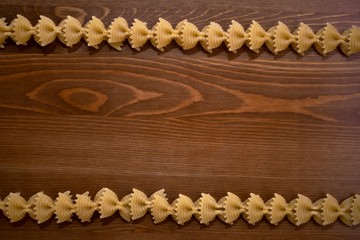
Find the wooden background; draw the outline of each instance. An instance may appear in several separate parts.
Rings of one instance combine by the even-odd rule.
[[[174,43],[161,53],[148,44],[139,53],[126,44],[121,53],[103,43],[99,50],[89,49],[84,42],[68,49],[58,42],[41,49],[33,40],[26,46],[16,46],[10,39],[5,48],[0,50],[0,194],[3,199],[9,192],[20,192],[26,198],[41,190],[55,199],[58,191],[71,190],[73,194],[89,190],[92,197],[101,187],[108,186],[120,196],[130,193],[134,186],[149,195],[158,189],[165,188],[171,202],[180,192],[196,200],[203,191],[219,199],[231,190],[245,200],[251,192],[259,194],[266,200],[272,197],[274,192],[281,194],[290,202],[299,192],[316,200],[330,193],[340,201],[360,191],[360,54],[347,58],[338,50],[323,58],[312,49],[303,58],[290,49],[276,57],[263,47],[260,55],[254,54],[245,47],[237,54],[228,53],[225,46],[216,49],[213,54],[207,54],[200,46],[190,51],[183,51]],[[201,28],[211,21],[216,21],[226,29],[232,19],[239,21],[246,29],[255,18],[266,30],[281,20],[294,30],[300,22],[308,23],[315,31],[331,21],[341,32],[355,24],[360,26],[360,12],[357,1],[268,0],[258,1],[162,1],[33,1],[3,0],[0,4],[0,15],[9,22],[19,14],[26,16],[34,25],[40,14],[50,17],[58,23],[69,14],[86,23],[94,14],[108,24],[119,15],[130,21],[138,17],[152,27],[160,16],[174,24],[186,18]],[[323,228],[312,221],[300,227],[296,227],[286,220],[276,227],[264,220],[252,227],[241,218],[234,226],[228,226],[217,220],[203,227],[195,219],[181,228],[170,219],[159,225],[153,225],[150,214],[135,223],[125,223],[118,215],[101,221],[98,214],[90,224],[81,224],[77,219],[73,223],[57,225],[54,218],[40,226],[28,218],[13,225],[0,213],[0,239],[237,239],[246,237],[253,239],[355,239],[360,233],[360,227],[349,228],[339,221]]]

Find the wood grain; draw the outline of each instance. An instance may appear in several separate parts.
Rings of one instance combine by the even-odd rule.
[[[26,46],[17,46],[9,40],[5,48],[0,50],[0,197],[4,197],[10,192],[20,191],[26,199],[41,189],[54,198],[59,191],[71,190],[73,194],[89,191],[92,196],[103,186],[111,188],[120,196],[128,194],[134,186],[149,194],[161,188],[165,188],[171,201],[181,192],[196,200],[203,191],[219,199],[231,190],[245,200],[250,192],[260,194],[264,199],[271,198],[274,192],[282,194],[290,202],[299,192],[315,200],[329,193],[341,201],[352,194],[360,193],[360,54],[348,58],[336,50],[324,58],[311,49],[303,58],[290,49],[275,57],[265,47],[258,55],[245,48],[236,54],[228,53],[223,45],[209,55],[199,46],[189,51],[182,51],[174,42],[161,54],[148,43],[139,53],[126,44],[120,53],[103,43],[98,50],[86,47],[84,42],[67,49],[59,41],[41,49],[33,40]],[[289,1],[224,1],[208,3],[204,1],[124,1],[120,3],[107,1],[6,1],[0,2],[0,16],[12,20],[18,13],[28,17],[34,25],[40,14],[53,18],[57,23],[69,13],[85,23],[94,14],[108,24],[115,17],[121,15],[130,21],[137,17],[152,26],[160,16],[174,24],[186,18],[201,28],[212,20],[226,28],[233,18],[247,27],[254,18],[267,29],[281,20],[294,30],[300,22],[308,23],[316,31],[330,21],[341,31],[354,25],[360,26],[360,13],[355,1]],[[201,226],[195,220],[181,228],[171,220],[155,226],[149,215],[134,223],[126,223],[116,216],[101,221],[97,215],[92,223],[82,224],[78,221],[68,224],[57,225],[54,219],[39,227],[30,218],[12,225],[1,213],[0,218],[0,234],[3,239],[71,239],[75,238],[102,239],[106,238],[127,239],[235,239],[239,238],[262,239],[355,239],[360,233],[360,227],[349,228],[339,221],[323,229],[313,221],[299,228],[286,221],[275,227],[264,221],[252,227],[242,220],[230,227],[217,220],[209,226]]]

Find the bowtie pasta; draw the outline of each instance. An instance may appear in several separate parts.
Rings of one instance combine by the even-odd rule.
[[[26,201],[19,193],[10,193],[4,200],[0,200],[0,208],[11,223],[19,221],[24,218],[27,214],[39,224],[48,221],[54,214],[58,223],[72,221],[74,215],[83,222],[90,222],[95,210],[99,213],[101,218],[107,218],[118,212],[121,217],[128,222],[141,218],[149,212],[155,224],[159,223],[171,216],[174,221],[181,225],[189,221],[194,217],[202,224],[207,225],[217,217],[226,223],[231,225],[242,216],[248,223],[254,225],[263,219],[267,219],[271,224],[276,225],[286,217],[295,225],[299,226],[313,219],[322,226],[334,223],[338,218],[349,227],[360,223],[360,195],[351,196],[340,203],[330,194],[314,202],[309,198],[300,194],[294,199],[288,203],[280,194],[275,193],[274,197],[265,202],[259,195],[252,193],[244,202],[236,195],[230,192],[218,201],[208,193],[201,193],[201,197],[195,201],[188,197],[181,194],[170,204],[163,188],[149,197],[142,191],[135,189],[129,194],[119,199],[115,192],[106,187],[98,191],[92,200],[88,192],[81,194],[76,194],[74,200],[69,190],[60,194],[54,200],[42,192],[36,193]]]
[[[41,16],[38,22],[34,27],[23,15],[19,15],[8,25],[5,18],[0,18],[0,47],[4,47],[5,39],[10,38],[18,45],[26,45],[33,35],[38,44],[45,46],[58,39],[67,46],[71,47],[84,39],[89,47],[97,48],[104,41],[119,51],[127,39],[131,47],[139,51],[149,40],[155,48],[161,51],[174,40],[180,46],[185,50],[193,48],[200,42],[201,46],[209,53],[224,43],[228,50],[235,53],[244,45],[254,52],[259,53],[259,49],[264,45],[275,55],[291,46],[298,54],[303,55],[312,45],[323,56],[339,47],[348,56],[360,52],[360,27],[354,26],[346,30],[341,34],[332,24],[328,23],[316,33],[307,25],[301,22],[295,31],[291,32],[287,25],[279,21],[277,25],[272,27],[266,31],[257,21],[253,20],[250,26],[245,30],[241,24],[233,19],[226,31],[217,23],[211,22],[200,31],[194,24],[186,20],[181,21],[173,28],[169,22],[162,18],[150,29],[145,22],[135,19],[130,27],[125,18],[119,17],[115,18],[107,28],[99,18],[94,16],[83,27],[77,19],[69,16],[56,25],[53,20],[45,16]]]

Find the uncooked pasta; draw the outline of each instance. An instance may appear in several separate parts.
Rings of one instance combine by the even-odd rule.
[[[301,22],[296,29],[292,32],[286,24],[280,21],[274,26],[266,30],[255,19],[246,30],[238,21],[232,20],[226,31],[217,22],[211,22],[200,31],[197,26],[185,19],[173,27],[170,22],[162,18],[151,28],[144,22],[135,18],[130,25],[123,17],[114,18],[108,27],[98,18],[94,16],[83,26],[76,18],[68,16],[57,25],[49,18],[42,15],[34,27],[29,20],[20,14],[7,25],[5,18],[0,18],[0,47],[4,47],[6,39],[10,38],[18,45],[26,45],[33,35],[35,41],[43,47],[51,43],[57,38],[67,46],[71,47],[84,39],[89,47],[97,48],[104,41],[119,51],[127,39],[131,47],[139,51],[149,41],[156,49],[163,51],[174,40],[183,50],[189,50],[200,44],[209,54],[224,43],[229,51],[235,53],[244,45],[258,54],[264,45],[275,55],[291,47],[302,56],[312,45],[323,56],[335,50],[339,47],[346,56],[360,52],[360,27],[353,26],[341,33],[329,22],[324,27],[315,32],[307,25]]]
[[[134,188],[131,193],[120,199],[115,192],[107,188],[101,188],[92,199],[88,192],[81,194],[76,194],[74,200],[69,191],[60,192],[54,200],[43,192],[36,193],[27,200],[22,197],[20,193],[11,193],[2,200],[0,198],[0,208],[11,223],[20,221],[27,215],[39,224],[46,222],[54,216],[58,223],[71,222],[75,216],[82,222],[88,222],[92,220],[94,212],[98,212],[101,218],[107,218],[117,213],[128,222],[144,217],[149,212],[155,224],[165,221],[169,216],[178,224],[182,225],[194,218],[201,224],[207,225],[218,218],[225,223],[233,225],[240,217],[252,226],[265,219],[275,226],[286,218],[297,227],[306,223],[312,219],[320,225],[325,226],[333,223],[339,219],[348,226],[358,225],[360,221],[360,194],[351,196],[340,203],[330,194],[314,202],[309,198],[301,194],[289,202],[279,194],[275,193],[273,198],[265,201],[258,194],[250,193],[249,197],[243,201],[236,195],[230,192],[218,201],[208,193],[201,193],[199,198],[195,201],[181,193],[170,203],[163,189],[155,192],[149,197],[143,192]]]

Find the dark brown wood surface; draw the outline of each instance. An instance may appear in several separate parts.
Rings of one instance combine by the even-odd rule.
[[[120,196],[128,194],[134,186],[149,195],[158,189],[165,188],[171,202],[180,192],[196,200],[202,192],[209,193],[219,200],[227,191],[236,192],[244,201],[252,191],[267,200],[276,192],[284,196],[288,202],[300,192],[315,201],[329,193],[341,201],[360,190],[360,53],[349,58],[337,50],[323,58],[312,49],[303,58],[290,49],[275,57],[264,47],[258,56],[244,47],[236,54],[228,53],[224,45],[209,55],[199,46],[190,51],[183,51],[174,43],[161,53],[148,44],[139,52],[132,50],[127,43],[120,53],[103,43],[98,50],[88,48],[84,42],[68,49],[58,41],[42,49],[32,39],[27,46],[17,46],[10,40],[0,52],[0,197],[4,198],[9,192],[20,192],[26,198],[39,191],[43,191],[54,199],[59,191],[71,190],[73,194],[89,191],[92,196],[102,187],[109,187]],[[10,21],[21,13],[35,24],[40,14],[50,17],[58,23],[67,15],[73,15],[85,23],[94,15],[100,18],[108,25],[114,17],[123,16],[130,22],[137,17],[152,26],[160,16],[170,21],[173,25],[186,18],[201,28],[211,21],[216,21],[226,29],[233,18],[247,27],[254,18],[267,29],[281,20],[294,30],[300,22],[308,23],[315,31],[331,21],[341,32],[355,24],[360,26],[360,11],[357,1],[314,1],[310,0],[294,1],[195,1],[35,1],[3,0],[0,4],[0,16]],[[73,223],[56,225],[55,218],[40,226],[29,218],[11,225],[4,215],[0,213],[0,239],[261,239],[356,239],[360,234],[360,227],[350,228],[338,221],[330,226],[322,227],[312,221],[298,228],[286,220],[278,226],[273,226],[264,220],[252,227],[241,218],[233,227],[216,220],[208,226],[202,226],[195,219],[181,228],[170,219],[158,225],[153,224],[150,215],[132,223],[126,223],[117,215],[100,221],[98,214],[90,224],[81,224],[77,219]]]

